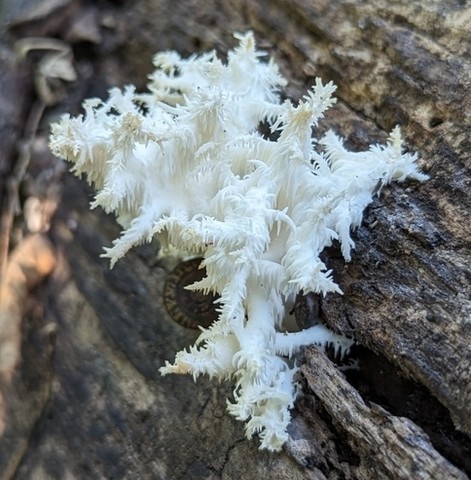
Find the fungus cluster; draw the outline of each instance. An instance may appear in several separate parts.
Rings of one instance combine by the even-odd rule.
[[[167,362],[160,370],[162,374],[174,373],[209,376],[234,382],[233,398],[228,401],[228,412],[245,423],[248,438],[258,432],[262,449],[279,450],[287,438],[287,427],[296,391],[294,377],[298,368],[292,355],[307,344],[332,345],[344,353],[352,342],[320,324],[300,331],[287,331],[284,324],[288,307],[299,292],[341,293],[319,254],[335,240],[339,242],[344,259],[349,261],[353,242],[349,232],[361,223],[362,214],[378,186],[408,178],[425,179],[415,166],[416,155],[402,152],[400,129],[394,128],[385,145],[372,146],[368,151],[354,153],[345,149],[340,138],[331,132],[316,140],[311,131],[334,101],[335,85],[318,80],[298,104],[281,100],[280,91],[287,84],[273,61],[262,62],[252,34],[236,35],[240,42],[223,63],[214,52],[184,59],[174,52],[157,53],[147,93],[137,93],[133,87],[111,90],[108,100],[89,99],[84,102],[84,114],[74,118],[66,116],[52,126],[50,145],[53,153],[72,163],[75,175],[84,174],[97,192],[91,207],[100,206],[107,212],[114,212],[123,232],[105,252],[112,265],[132,247],[158,236],[162,251],[172,247],[186,256],[202,257],[207,276],[190,288],[218,294],[218,320],[202,331],[195,345],[177,354],[173,364]],[[269,126],[270,135],[263,134],[260,125]]]

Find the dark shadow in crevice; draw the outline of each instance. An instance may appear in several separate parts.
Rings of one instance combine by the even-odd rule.
[[[408,418],[423,429],[430,439],[435,448],[445,457],[468,474],[471,475],[471,440],[465,435],[457,431],[447,409],[421,385],[401,376],[397,367],[388,361],[384,356],[378,355],[364,347],[354,346],[349,357],[354,363],[356,368],[341,367],[348,381],[361,395],[365,402],[373,402],[381,406],[394,415]]]

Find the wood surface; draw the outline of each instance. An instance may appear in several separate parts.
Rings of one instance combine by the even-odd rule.
[[[25,210],[1,234],[11,249],[6,272],[21,264],[14,304],[0,300],[0,479],[74,478],[213,479],[464,479],[471,475],[471,143],[471,34],[471,7],[462,1],[309,0],[149,1],[12,0],[3,2],[4,61],[0,80],[9,87],[1,93],[0,123],[2,196],[15,177],[16,145],[24,134],[25,111],[35,105],[30,93],[40,57],[38,51],[20,62],[13,49],[16,39],[39,36],[59,38],[72,47],[78,80],[64,85],[66,95],[45,111],[33,143],[28,169],[17,188],[23,211],[27,198],[38,198],[48,219],[39,234],[28,231]],[[154,52],[173,48],[185,55],[216,49],[222,55],[236,43],[231,33],[253,30],[260,47],[276,58],[289,82],[286,94],[296,101],[318,76],[336,82],[338,101],[314,134],[318,135],[330,128],[345,137],[349,149],[365,149],[371,143],[382,142],[397,123],[401,126],[408,150],[420,152],[420,165],[430,178],[424,183],[409,182],[384,188],[365,213],[364,221],[356,232],[352,262],[345,264],[335,245],[325,252],[325,260],[344,293],[318,299],[320,319],[335,330],[356,337],[357,344],[343,365],[316,349],[308,349],[299,357],[301,393],[294,410],[289,440],[278,455],[258,450],[258,439],[246,440],[242,425],[225,412],[231,384],[177,376],[160,377],[157,369],[198,336],[171,319],[164,309],[162,295],[169,266],[156,260],[156,243],[136,248],[112,270],[100,254],[120,232],[112,217],[87,207],[93,191],[71,176],[47,151],[48,124],[65,111],[78,114],[83,97],[106,95],[107,88],[133,83],[143,90]],[[50,262],[42,269],[36,253],[39,247]],[[11,277],[3,273],[2,288],[11,287]]]

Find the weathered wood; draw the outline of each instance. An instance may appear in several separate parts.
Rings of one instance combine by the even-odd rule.
[[[394,478],[407,480],[411,478],[433,480],[438,478],[455,479],[464,479],[468,477],[449,463],[435,450],[424,432],[408,419],[393,416],[373,402],[367,406],[359,394],[320,350],[311,347],[308,352],[308,359],[301,369],[310,388],[331,416],[334,424],[339,426],[346,434],[347,440],[360,459],[360,464],[354,469],[355,476],[360,479],[387,478],[394,472]]]
[[[2,65],[0,72],[0,103],[2,110],[0,117],[0,144],[2,148],[0,156],[0,206],[0,277],[4,275],[9,247],[9,236],[12,227],[14,215],[18,209],[18,195],[17,183],[13,177],[14,165],[18,147],[18,143],[24,132],[24,124],[31,99],[32,89],[32,82],[27,68],[18,62],[11,48],[0,44],[0,61]]]
[[[36,329],[29,329],[21,323],[38,320],[33,308],[41,304],[31,296],[30,292],[35,288],[51,273],[55,266],[55,257],[53,248],[48,239],[42,235],[36,234],[28,237],[14,249],[10,257],[5,273],[0,282],[0,435],[3,447],[0,451],[0,461],[2,478],[9,478],[16,470],[28,446],[28,437],[49,398],[51,379],[50,363],[52,351],[52,338],[56,332],[55,324],[43,325]],[[18,376],[22,358],[28,363],[34,360],[35,371],[22,370]],[[33,376],[37,377],[35,382],[31,381]]]
[[[61,108],[50,112],[50,119],[61,110],[77,112],[81,97],[104,94],[108,86],[132,83],[143,89],[154,52],[171,48],[187,54],[215,48],[222,52],[235,43],[231,32],[253,29],[261,46],[276,57],[289,81],[288,94],[296,100],[318,75],[337,84],[339,101],[319,127],[321,132],[330,127],[346,137],[349,147],[359,149],[385,138],[387,130],[400,123],[409,148],[421,154],[421,164],[430,177],[426,183],[397,185],[384,189],[369,210],[355,236],[356,246],[351,263],[345,265],[333,246],[326,254],[326,261],[345,294],[320,298],[319,317],[333,328],[354,335],[360,346],[351,353],[359,368],[348,372],[349,385],[322,354],[307,350],[302,395],[294,411],[289,441],[280,455],[257,451],[257,442],[244,439],[242,424],[227,416],[225,401],[232,387],[184,377],[160,377],[156,370],[177,351],[192,343],[196,334],[171,321],[162,305],[162,291],[167,272],[155,259],[156,245],[138,248],[111,270],[99,254],[119,234],[114,221],[98,211],[88,212],[89,190],[68,175],[64,178],[60,212],[53,223],[52,236],[61,260],[55,276],[38,293],[44,307],[25,316],[21,360],[8,393],[9,408],[14,408],[8,436],[0,439],[0,458],[15,468],[0,471],[0,478],[158,478],[167,479],[272,478],[276,479],[373,478],[464,478],[471,473],[471,261],[470,115],[471,43],[468,30],[471,8],[462,2],[438,2],[319,0],[195,1],[143,0],[129,4],[106,1],[89,22],[101,26],[92,58],[84,54],[84,44],[76,44],[79,78]],[[36,18],[30,29],[67,39],[67,23],[48,20],[46,29]],[[67,11],[81,15],[80,2],[73,2]],[[28,34],[28,22],[23,22],[17,34]],[[32,167],[40,171],[38,157],[32,156]],[[57,324],[57,339],[49,334]],[[37,136],[45,141],[46,129]]]

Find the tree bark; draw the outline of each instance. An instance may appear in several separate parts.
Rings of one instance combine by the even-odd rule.
[[[185,55],[216,49],[222,53],[235,44],[232,33],[252,29],[261,48],[274,55],[289,83],[287,94],[296,101],[318,76],[337,84],[338,101],[313,135],[331,128],[344,137],[353,150],[381,141],[399,123],[409,149],[420,153],[420,165],[430,178],[424,184],[409,182],[384,188],[366,212],[363,224],[356,230],[352,262],[345,264],[335,245],[325,252],[325,260],[344,293],[318,299],[320,319],[335,330],[353,336],[357,341],[348,363],[335,368],[335,360],[312,348],[304,352],[300,380],[303,391],[294,409],[289,440],[279,455],[258,451],[257,440],[245,440],[242,424],[226,414],[226,399],[231,393],[231,385],[184,377],[160,377],[157,370],[178,351],[192,343],[198,334],[172,321],[163,307],[162,294],[167,271],[156,259],[157,244],[137,248],[111,270],[99,254],[119,233],[113,219],[88,207],[91,191],[68,174],[61,179],[60,207],[49,230],[59,264],[51,278],[22,303],[21,360],[2,391],[5,426],[0,445],[0,478],[119,478],[208,479],[253,478],[296,479],[375,478],[464,479],[471,474],[471,269],[470,120],[471,40],[469,36],[471,9],[464,2],[315,0],[263,0],[199,1],[143,0],[135,2],[102,2],[100,9],[74,1],[51,2],[47,17],[12,21],[6,36],[11,39],[39,33],[61,38],[73,45],[79,81],[69,86],[67,98],[48,111],[37,139],[46,142],[48,122],[64,111],[78,112],[81,98],[105,94],[107,88],[132,83],[143,89],[154,52],[173,48]],[[36,185],[45,157],[32,153],[29,182]]]

